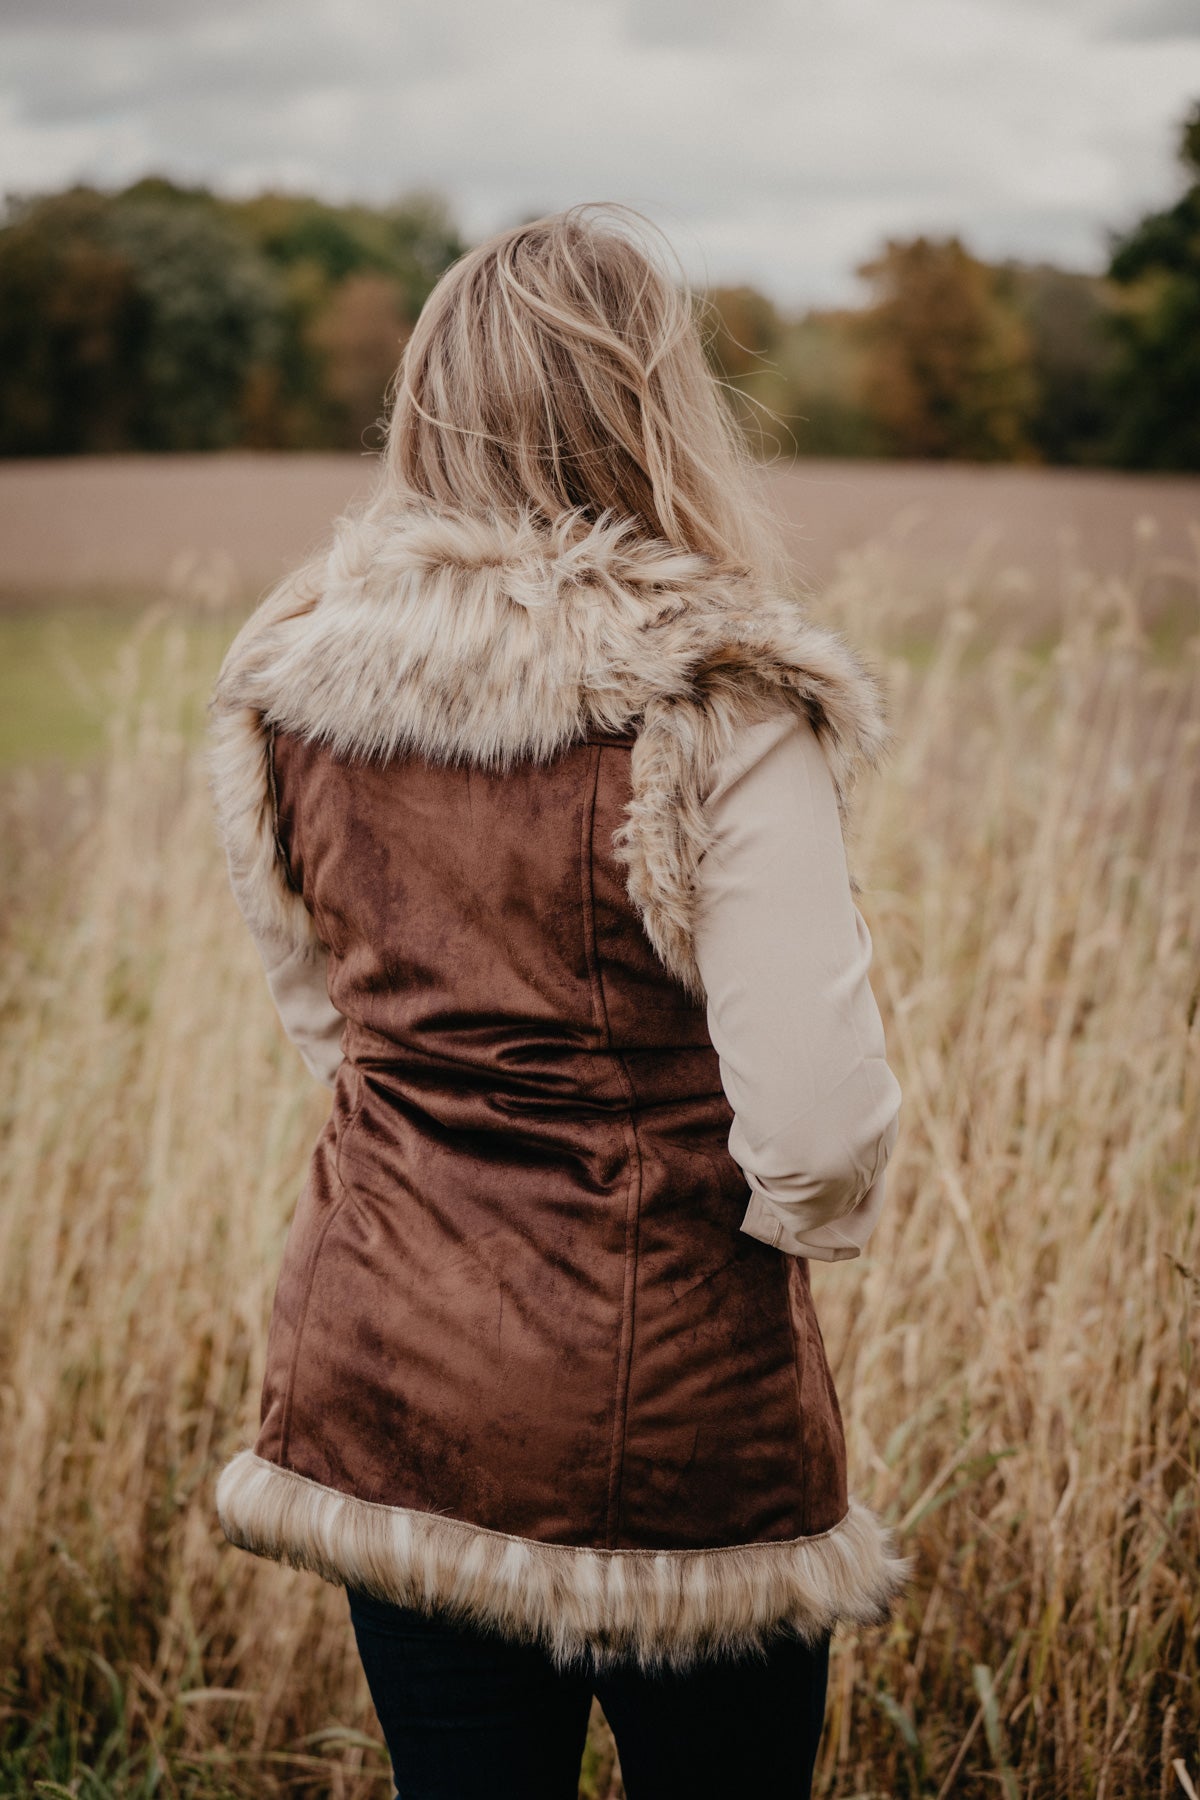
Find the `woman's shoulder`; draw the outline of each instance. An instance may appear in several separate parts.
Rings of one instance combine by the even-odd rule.
[[[776,768],[783,777],[787,769],[802,761],[827,772],[827,766],[814,723],[804,710],[782,702],[762,716],[739,721],[731,730],[716,757],[705,799],[710,808],[724,801],[739,782],[753,771],[764,773]]]

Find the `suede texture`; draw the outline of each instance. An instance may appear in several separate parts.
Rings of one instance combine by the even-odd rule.
[[[631,734],[590,733],[543,762],[527,758],[504,772],[412,755],[358,761],[283,729],[271,745],[279,853],[329,955],[329,993],[347,1021],[330,1118],[316,1145],[289,1233],[272,1316],[257,1454],[320,1484],[366,1500],[431,1512],[532,1540],[602,1549],[689,1549],[790,1540],[831,1530],[848,1512],[842,1418],[803,1262],[740,1231],[749,1189],[726,1144],[732,1120],[703,1008],[656,956],[629,895],[612,840],[631,796]]]

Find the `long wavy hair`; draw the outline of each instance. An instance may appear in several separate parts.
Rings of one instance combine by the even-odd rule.
[[[263,608],[311,609],[332,566],[364,573],[388,542],[388,520],[416,509],[511,521],[525,518],[553,533],[560,547],[602,522],[707,558],[712,569],[760,588],[784,590],[795,581],[779,521],[767,502],[761,476],[705,357],[698,304],[660,231],[634,209],[609,203],[585,203],[498,233],[450,265],[427,299],[388,388],[384,451],[370,490],[335,521],[332,537],[271,589]]]
[[[573,509],[583,525],[606,514],[633,522],[640,533],[710,557],[716,564],[777,577],[783,550],[752,460],[706,361],[695,301],[657,228],[631,208],[586,203],[494,235],[448,268],[428,297],[393,380],[378,504],[418,500],[479,514],[529,511],[548,522]]]

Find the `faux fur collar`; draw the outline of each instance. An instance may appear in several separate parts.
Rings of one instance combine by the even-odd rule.
[[[435,760],[504,768],[525,757],[543,761],[591,728],[637,731],[632,758],[633,797],[617,840],[634,902],[662,959],[695,996],[703,993],[690,946],[699,860],[707,843],[704,804],[716,764],[739,725],[785,705],[803,712],[817,729],[842,802],[858,765],[876,760],[885,735],[875,683],[840,638],[812,624],[794,599],[716,572],[706,558],[637,537],[628,525],[604,520],[585,529],[569,514],[548,531],[529,520],[485,520],[431,511],[342,519],[314,593],[278,592],[254,613],[228,651],[214,694],[211,772],[222,833],[239,897],[265,927],[310,939],[311,922],[280,876],[270,792],[269,734],[272,726],[320,739],[341,755],[379,759],[414,752]]]

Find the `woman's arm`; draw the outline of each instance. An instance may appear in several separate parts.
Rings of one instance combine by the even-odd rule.
[[[741,730],[707,800],[714,836],[701,862],[695,953],[707,994],[708,1024],[734,1120],[727,1144],[752,1189],[741,1230],[790,1254],[834,1262],[860,1255],[884,1203],[885,1166],[896,1139],[900,1089],[886,1059],[882,1022],[869,984],[870,936],[852,896],[833,782],[814,730],[803,718],[788,711]]]
[[[289,942],[253,925],[239,895],[237,883],[231,875],[231,885],[266,973],[268,987],[285,1031],[315,1078],[332,1088],[342,1059],[341,1038],[345,1020],[329,998],[327,987],[327,954],[315,946],[295,948]]]

